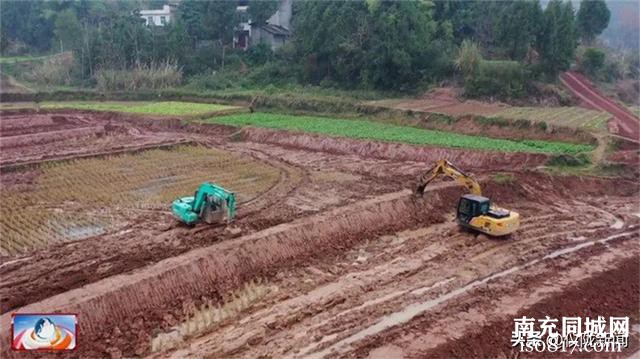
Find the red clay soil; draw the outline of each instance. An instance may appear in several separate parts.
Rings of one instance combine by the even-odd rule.
[[[111,113],[89,113],[82,111],[55,111],[9,110],[0,112],[0,162],[2,167],[32,163],[56,159],[77,158],[89,155],[103,155],[145,148],[170,145],[188,141],[182,136],[156,131],[147,131],[145,127],[152,127],[142,119],[140,124],[136,124],[132,119],[123,118]],[[179,119],[176,123],[161,124],[165,129],[180,128]]]
[[[105,127],[105,135],[41,144],[8,148],[11,160],[20,162],[28,158],[43,159],[53,151],[54,157],[93,154],[98,148],[108,151],[128,145],[133,149],[137,146],[165,141],[190,140],[252,156],[281,170],[281,180],[277,185],[255,200],[241,205],[235,225],[243,231],[239,238],[226,232],[223,227],[198,226],[193,229],[171,225],[169,214],[151,211],[136,216],[124,230],[79,241],[60,244],[12,261],[3,261],[0,269],[1,327],[7,327],[10,310],[22,307],[23,311],[59,310],[80,313],[83,319],[83,336],[87,342],[76,355],[86,357],[102,356],[114,343],[128,355],[141,354],[148,350],[150,332],[159,328],[167,329],[166,315],[184,319],[184,306],[207,298],[218,302],[226,293],[253,278],[269,278],[315,259],[339,254],[371,237],[443,222],[463,190],[445,185],[430,201],[416,201],[406,190],[417,173],[424,170],[422,163],[447,158],[480,174],[506,169],[514,173],[514,181],[498,185],[487,182],[484,192],[499,203],[544,203],[563,202],[585,195],[638,196],[638,186],[627,181],[569,177],[558,178],[520,169],[538,166],[546,160],[546,155],[456,150],[355,140],[259,129],[244,129],[241,137],[251,142],[229,142],[228,138],[236,129],[224,126],[186,125],[175,119],[114,118],[112,114],[96,114],[86,123]],[[37,170],[18,170],[1,174],[3,182],[26,186],[37,174]],[[35,124],[46,133],[50,130],[49,119]],[[342,182],[332,177],[336,173],[356,179]],[[300,208],[305,201],[315,205],[312,209]],[[5,126],[16,129],[14,120]],[[68,116],[78,116],[79,112],[70,112]]]
[[[552,318],[572,317],[591,318],[602,316],[608,319],[611,316],[630,316],[630,346],[625,352],[632,353],[639,348],[638,337],[631,328],[632,324],[640,322],[640,258],[633,258],[624,262],[614,270],[607,271],[583,281],[559,294],[537,303],[533,307],[522,310],[514,317],[544,318],[548,316]],[[430,358],[479,358],[518,357],[518,352],[511,347],[505,338],[510,338],[514,329],[513,319],[494,323],[478,328],[476,334],[441,345],[426,354]],[[575,353],[571,354],[558,354],[555,356],[588,357],[593,357],[593,353],[589,355]],[[550,353],[538,356],[550,357]]]
[[[33,253],[37,261],[19,262],[0,267],[0,288],[0,312],[4,312],[42,299],[116,274],[123,273],[157,262],[165,258],[178,255],[192,249],[213,244],[230,237],[221,227],[199,226],[190,230],[181,226],[166,228],[175,221],[169,215],[159,212],[139,215],[127,227],[126,233],[110,233],[76,242],[60,243]],[[405,187],[415,176],[391,171],[381,161],[367,161],[368,173],[354,168],[355,160],[326,155],[321,156],[330,162],[326,165],[315,163],[312,175],[307,173],[307,169],[287,164],[297,158],[277,160],[276,157],[294,156],[303,159],[310,158],[308,152],[289,151],[285,154],[268,155],[258,151],[266,151],[265,145],[252,144],[256,148],[244,153],[281,170],[281,180],[275,186],[252,201],[239,204],[239,210],[234,225],[245,233],[261,230],[311,213],[362,199],[367,196],[391,192]],[[20,186],[20,190],[26,190],[38,174],[37,170],[23,170],[1,173],[3,185]],[[355,179],[346,181],[336,180],[315,180],[312,176],[321,176],[326,173],[342,173]],[[331,194],[329,199],[317,193]],[[239,147],[231,149],[239,152]]]
[[[196,298],[208,298],[221,299],[224,294],[253,278],[269,278],[285,268],[303,265],[311,258],[339,253],[367,238],[444,221],[442,213],[459,194],[459,187],[440,191],[439,201],[415,201],[410,191],[389,194],[307,218],[277,226],[245,237],[196,250],[177,257],[170,258],[132,274],[115,276],[22,308],[22,311],[37,312],[47,310],[79,313],[83,319],[83,335],[87,344],[80,349],[82,355],[94,355],[107,349],[103,339],[121,339],[113,336],[111,331],[105,333],[105,328],[119,327],[127,339],[141,328],[132,327],[132,318],[145,318],[140,322],[146,333],[162,324],[162,319],[168,312],[180,317],[184,303]],[[3,328],[8,324],[10,316],[8,312],[0,318]],[[123,345],[142,345],[146,348],[148,340]],[[2,333],[4,340],[8,333]]]
[[[628,109],[602,94],[582,75],[576,72],[569,71],[561,75],[561,80],[577,98],[581,100],[585,107],[608,112],[614,116],[615,131],[614,132],[623,137],[637,142],[640,141],[640,119]]]
[[[49,131],[41,133],[35,133],[2,137],[0,144],[1,149],[45,144],[46,143],[59,141],[71,138],[98,136],[103,135],[105,131],[104,126],[93,126],[87,127],[66,129],[57,131]]]
[[[447,213],[461,192],[456,186],[437,191],[437,195],[427,201],[414,202],[407,193],[393,194],[360,202],[310,217],[304,218],[237,239],[231,239],[172,258],[128,274],[117,275],[21,308],[26,311],[57,310],[79,312],[84,319],[83,333],[88,342],[95,343],[81,350],[83,355],[95,355],[107,349],[103,344],[105,339],[131,338],[159,327],[163,327],[166,314],[171,313],[174,318],[181,317],[184,304],[203,297],[216,300],[239,284],[256,277],[268,278],[288,268],[307,264],[311,259],[340,253],[367,238],[444,221],[442,214]],[[616,182],[568,177],[559,179],[541,175],[524,173],[518,175],[514,183],[507,185],[486,185],[486,193],[501,203],[520,203],[525,199],[546,202],[569,191],[583,190],[584,194],[606,194],[631,195],[636,192],[634,187],[623,181]],[[118,342],[118,347],[128,354],[147,350],[148,341],[146,335],[136,342]],[[84,270],[84,278],[96,276],[116,262],[113,257]],[[30,295],[39,295],[38,289],[48,296],[62,292],[63,288],[44,288],[43,284],[22,286],[23,290],[34,289]],[[137,236],[118,243],[123,247],[144,235],[142,228],[133,228]],[[106,327],[125,334],[124,336],[100,332]],[[529,198],[532,193],[546,193],[546,198]],[[148,243],[130,249],[142,251]],[[66,273],[63,266],[51,273]],[[10,295],[23,295],[22,291],[14,291]],[[28,263],[37,263],[37,258],[30,258]],[[165,252],[150,255],[165,256]],[[10,274],[3,270],[2,278]],[[2,296],[7,298],[5,286]],[[74,271],[68,277],[77,277]],[[62,286],[73,284],[57,282]]]

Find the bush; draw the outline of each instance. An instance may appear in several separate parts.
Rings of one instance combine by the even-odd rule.
[[[222,72],[214,71],[200,74],[191,77],[186,88],[196,90],[222,90],[236,88],[242,85],[244,81],[242,75],[236,71],[226,71]]]
[[[75,63],[73,55],[71,52],[65,52],[46,60],[40,65],[36,65],[30,73],[25,77],[29,80],[41,85],[50,86],[67,86],[72,84],[74,76]]]
[[[465,93],[469,96],[473,97],[490,96],[496,96],[500,98],[516,98],[525,95],[525,79],[526,81],[525,71],[522,65],[515,61],[486,61],[482,60],[479,64],[477,68],[465,81]]]
[[[256,68],[248,75],[248,79],[252,84],[265,85],[281,85],[293,83],[296,83],[299,70],[297,66],[280,62],[270,62]]]
[[[259,43],[259,44],[250,48],[247,53],[247,58],[251,65],[262,65],[274,59],[274,54],[269,45],[265,43]]]
[[[474,42],[470,40],[466,39],[462,42],[459,50],[455,60],[454,64],[457,70],[462,73],[465,77],[472,76],[479,66],[482,61],[483,61],[479,46]]]
[[[546,164],[549,166],[566,167],[574,167],[587,165],[591,162],[588,156],[584,153],[580,153],[574,156],[567,154],[561,154],[555,155],[550,157]]]
[[[129,91],[133,91],[141,89],[150,89],[154,90],[161,89],[165,89],[177,86],[182,82],[182,73],[176,62],[166,61],[158,64],[154,63],[147,65],[138,65],[130,70],[123,70],[103,69],[96,72],[95,77],[98,89],[102,91],[118,91],[122,90]]]
[[[587,74],[592,76],[596,76],[603,67],[605,63],[605,58],[606,56],[604,52],[598,49],[594,48],[587,48],[584,52],[580,61],[580,66],[583,72]]]

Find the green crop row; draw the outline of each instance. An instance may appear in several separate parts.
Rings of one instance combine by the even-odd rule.
[[[163,102],[46,102],[41,105],[42,108],[57,109],[63,108],[68,109],[75,109],[101,111],[109,111],[151,115],[170,116],[194,116],[207,114],[222,111],[237,109],[237,107],[215,104],[182,102],[172,101],[167,101]]]
[[[346,120],[322,117],[298,116],[263,113],[245,113],[212,118],[204,121],[206,122],[236,126],[249,126],[317,133],[335,136],[423,145],[431,145],[456,148],[463,148],[512,152],[555,153],[573,154],[592,150],[592,146],[559,142],[535,140],[524,140],[520,141],[465,135],[455,133],[422,129],[363,120]]]

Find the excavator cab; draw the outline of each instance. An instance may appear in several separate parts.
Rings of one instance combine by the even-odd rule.
[[[519,214],[502,208],[492,206],[489,198],[478,195],[470,194],[466,194],[461,197],[458,203],[457,212],[457,222],[464,227],[479,231],[494,236],[501,236],[509,234],[518,229],[519,225]]]
[[[490,200],[486,197],[470,194],[466,194],[461,197],[458,203],[457,212],[457,219],[465,223],[469,223],[471,219],[478,216],[483,215],[488,213],[490,208]]]

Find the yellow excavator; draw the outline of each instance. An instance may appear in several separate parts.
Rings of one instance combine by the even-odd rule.
[[[503,236],[511,234],[519,228],[520,217],[518,213],[511,211],[492,205],[489,198],[483,197],[481,193],[481,188],[479,184],[472,176],[465,173],[445,159],[441,159],[435,166],[425,173],[419,179],[416,194],[423,196],[425,187],[434,179],[440,175],[445,175],[452,178],[458,183],[469,190],[471,194],[466,194],[461,197],[458,203],[456,217],[458,222],[461,226],[493,236]]]

